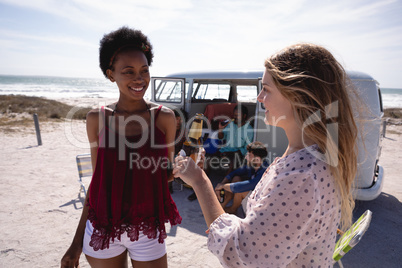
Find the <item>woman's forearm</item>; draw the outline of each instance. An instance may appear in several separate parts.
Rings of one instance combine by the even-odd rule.
[[[180,177],[183,181],[192,186],[194,190],[203,213],[208,228],[212,222],[221,215],[225,213],[218,200],[211,182],[205,172],[199,167],[195,163],[190,157],[186,157],[178,156],[175,160],[175,166],[172,174],[176,177]]]
[[[85,196],[85,201],[83,205],[83,210],[77,227],[76,232],[74,236],[73,241],[72,243],[78,245],[82,246],[84,234],[85,233],[86,223],[88,216],[88,209],[89,211],[88,202],[89,201],[88,198],[89,190],[90,186],[89,185],[87,192],[88,193],[86,197]]]
[[[209,227],[211,223],[217,219],[221,215],[225,213],[217,198],[211,182],[203,170],[202,173],[202,179],[196,184],[192,186],[197,196],[198,201],[201,207],[207,226]]]

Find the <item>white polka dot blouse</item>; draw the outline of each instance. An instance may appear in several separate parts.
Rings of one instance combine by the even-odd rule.
[[[208,247],[211,252],[218,257],[223,267],[332,267],[332,256],[335,244],[336,234],[340,219],[340,198],[328,165],[320,159],[316,144],[291,154],[283,158],[277,158],[268,168],[247,201],[247,210],[245,219],[238,218],[234,215],[224,214],[217,218],[211,225],[209,229]]]

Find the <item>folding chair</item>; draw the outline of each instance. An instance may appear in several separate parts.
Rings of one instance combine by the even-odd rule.
[[[341,258],[355,246],[356,246],[361,239],[364,234],[367,230],[370,224],[372,216],[372,212],[370,210],[366,210],[360,217],[347,231],[343,233],[338,230],[338,233],[342,236],[338,240],[335,246],[335,250],[333,256],[334,263],[338,262],[339,266],[343,268],[343,265],[341,261]]]
[[[76,159],[79,176],[78,182],[80,183],[80,187],[79,191],[83,190],[85,195],[87,194],[84,183],[83,184],[82,178],[92,176],[93,171],[92,170],[91,154],[81,154],[76,156]]]

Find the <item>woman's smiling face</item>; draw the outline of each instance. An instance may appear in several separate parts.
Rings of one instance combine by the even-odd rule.
[[[285,128],[287,124],[292,123],[295,121],[291,104],[289,100],[283,96],[274,83],[271,75],[265,69],[262,81],[262,89],[257,98],[257,100],[263,104],[265,108],[265,123],[274,126]]]
[[[150,80],[150,76],[148,62],[143,52],[136,50],[128,50],[119,53],[116,57],[116,59],[113,65],[113,71],[109,69],[107,72],[110,80],[118,85],[120,93],[130,98],[138,99],[142,99],[149,85]]]

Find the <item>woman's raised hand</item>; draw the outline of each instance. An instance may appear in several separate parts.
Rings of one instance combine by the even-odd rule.
[[[202,169],[194,162],[192,158],[188,157],[178,156],[175,159],[175,163],[174,167],[173,172],[174,177],[179,177],[187,184],[193,186],[198,182],[202,180]]]

